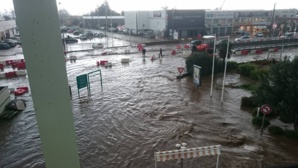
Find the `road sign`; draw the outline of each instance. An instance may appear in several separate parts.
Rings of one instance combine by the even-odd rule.
[[[196,87],[201,86],[201,67],[196,65],[193,65],[193,79],[194,83],[198,86]]]
[[[178,69],[177,67],[178,71],[180,74],[181,76],[181,74],[184,70],[186,68],[182,67],[178,67]]]
[[[77,83],[77,88],[80,89],[88,86],[88,79],[87,74],[84,74],[76,77]]]
[[[270,114],[272,110],[272,107],[270,105],[266,104],[262,106],[261,107],[261,112],[264,114]]]

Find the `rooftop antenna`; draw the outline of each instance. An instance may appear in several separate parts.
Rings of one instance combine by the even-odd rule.
[[[222,8],[226,0],[224,0],[219,9],[217,10],[222,10]]]

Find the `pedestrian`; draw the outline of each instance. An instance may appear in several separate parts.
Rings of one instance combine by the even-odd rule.
[[[162,52],[162,48],[160,48],[159,57],[159,58],[163,58]]]
[[[145,56],[146,50],[144,47],[142,50],[142,56],[146,57]]]

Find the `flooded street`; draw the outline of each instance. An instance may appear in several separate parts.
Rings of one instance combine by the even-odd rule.
[[[189,148],[216,145],[221,145],[222,149],[220,157],[220,168],[255,168],[286,163],[297,162],[298,154],[298,145],[297,140],[291,140],[281,137],[272,137],[266,129],[260,138],[260,129],[255,128],[251,123],[252,115],[240,108],[241,97],[250,95],[249,91],[225,87],[224,104],[220,104],[222,78],[223,74],[218,74],[215,78],[215,85],[212,99],[209,98],[211,77],[202,77],[202,87],[196,88],[191,78],[175,79],[178,74],[177,67],[184,67],[185,63],[184,57],[178,54],[174,56],[168,55],[161,60],[150,61],[150,57],[157,52],[147,52],[144,60],[140,54],[96,56],[92,53],[79,53],[75,54],[78,60],[74,63],[66,62],[69,82],[72,88],[73,98],[73,111],[81,168],[154,168],[154,152],[175,149],[175,144],[185,142]],[[0,168],[43,168],[45,165],[30,92],[19,98],[27,100],[27,109],[10,121],[0,120]],[[91,77],[91,99],[84,97],[79,100],[76,85],[76,76],[97,70],[100,68],[102,72],[103,84],[103,92],[101,88],[99,75]],[[216,156],[204,157],[184,160],[184,168],[204,168],[215,167],[216,161]],[[6,85],[10,87],[29,86],[28,78],[24,77],[9,79],[1,79],[1,85]],[[158,168],[180,168],[180,160],[171,160],[173,161],[158,162]],[[226,83],[238,83],[243,81],[239,74],[227,74]],[[96,61],[107,60],[113,63],[113,68],[97,67]],[[291,125],[284,124],[275,119],[271,123],[285,128],[292,129]],[[121,63],[121,58],[130,58],[130,64]],[[86,89],[81,89],[81,96],[87,96]]]

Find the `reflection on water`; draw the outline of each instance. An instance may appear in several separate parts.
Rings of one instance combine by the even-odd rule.
[[[73,111],[80,158],[82,167],[95,168],[101,167],[114,168],[126,167],[133,168],[154,168],[154,152],[161,150],[168,150],[175,149],[175,143],[187,142],[187,147],[209,146],[218,144],[222,145],[222,154],[220,158],[220,166],[228,168],[239,167],[257,167],[292,161],[296,161],[298,146],[294,141],[283,139],[283,143],[279,143],[280,139],[269,136],[266,130],[263,137],[259,137],[259,130],[251,125],[251,114],[240,109],[241,97],[250,95],[249,93],[240,89],[225,88],[224,105],[220,103],[222,75],[216,75],[213,100],[209,98],[210,87],[210,77],[202,77],[202,87],[196,88],[191,78],[175,79],[178,74],[177,68],[184,64],[184,58],[175,56],[166,56],[161,60],[150,61],[149,57],[143,58],[139,55],[120,55],[95,57],[77,54],[78,58],[76,63],[67,63],[68,76],[73,94]],[[36,122],[30,95],[22,97],[28,101],[27,111],[23,112],[11,121],[0,121],[0,167],[8,168],[21,167],[45,167]],[[75,76],[92,71],[97,70],[96,64],[97,60],[108,60],[113,63],[113,68],[102,68],[103,82],[103,92],[100,88],[100,83],[98,79],[92,80],[91,98],[80,101],[77,94]],[[184,160],[185,167],[215,167],[216,156],[201,158]],[[1,81],[13,85],[28,85],[27,78],[19,78]],[[179,161],[167,161],[158,163],[158,167],[168,168],[179,166]],[[239,83],[240,75],[227,75],[227,83]],[[121,58],[128,58],[132,61],[128,64],[121,64]],[[81,95],[87,95],[86,91],[82,90]]]

